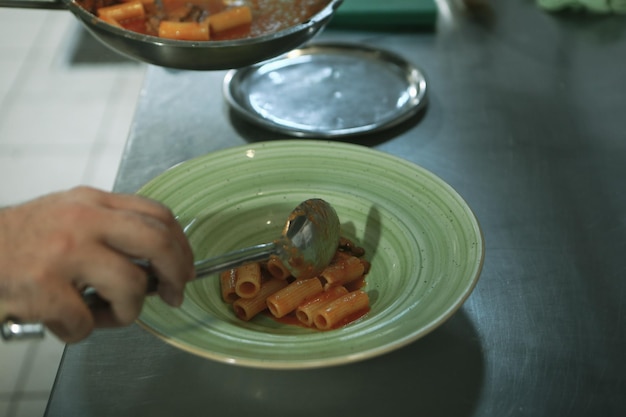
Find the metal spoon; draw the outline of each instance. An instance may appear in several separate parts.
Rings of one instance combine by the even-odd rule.
[[[274,241],[227,253],[217,257],[195,262],[196,276],[199,278],[243,265],[247,263],[269,259],[273,255],[278,256],[288,270],[297,278],[310,278],[319,274],[330,262],[338,247],[340,223],[336,213],[330,204],[321,199],[309,199],[298,205],[291,213],[285,225],[280,238]]]
[[[310,278],[319,274],[330,262],[338,246],[340,227],[338,216],[330,204],[321,199],[309,199],[298,205],[290,214],[284,227],[280,238],[274,241],[230,252],[217,257],[196,261],[194,265],[197,279],[205,277],[252,262],[267,260],[273,255],[278,256],[288,270],[297,278]],[[43,336],[44,328],[41,323],[22,323],[7,320],[0,327],[0,333],[5,340],[29,339]],[[100,297],[91,286],[82,293],[83,299],[92,309],[105,307],[109,304]],[[148,280],[147,293],[153,293],[159,284],[156,275],[150,272],[149,264],[137,263],[148,271]]]

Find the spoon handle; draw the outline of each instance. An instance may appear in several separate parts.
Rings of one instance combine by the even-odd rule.
[[[194,265],[196,272],[196,279],[207,277],[216,273],[241,266],[247,263],[265,260],[276,252],[277,245],[275,242],[271,242],[233,251],[211,258],[196,261]],[[91,287],[82,292],[83,299],[88,306],[93,309],[102,308],[108,306],[107,302],[100,298],[96,291]],[[158,279],[149,264],[138,259],[135,264],[143,268],[147,274],[148,281],[146,293],[150,294],[156,291],[158,284]]]
[[[247,263],[265,260],[269,258],[272,254],[276,253],[277,245],[275,242],[271,242],[233,251],[216,257],[210,258],[204,260],[196,261],[194,265],[196,270],[196,279],[203,278],[212,274],[241,266]]]

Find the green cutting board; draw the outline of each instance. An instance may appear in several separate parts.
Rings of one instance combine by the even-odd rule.
[[[434,28],[437,16],[437,8],[435,0],[344,0],[336,12],[330,24],[334,28],[384,29],[408,30],[412,29],[421,30]]]

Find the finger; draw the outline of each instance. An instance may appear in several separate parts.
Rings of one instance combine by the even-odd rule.
[[[42,302],[40,316],[43,317],[42,321],[50,331],[54,333],[58,338],[67,343],[73,343],[81,340],[87,337],[92,331],[94,327],[94,320],[91,313],[83,301],[79,294],[74,288],[67,286],[65,290],[56,297],[50,297],[48,303]]]
[[[164,205],[157,201],[141,196],[133,194],[126,194],[101,192],[97,197],[100,201],[102,205],[113,209],[134,211],[143,213],[160,219],[165,221],[172,217],[171,211]]]
[[[102,198],[102,204],[112,209],[133,211],[139,213],[158,219],[168,228],[183,250],[183,254],[188,262],[193,262],[193,253],[186,236],[180,225],[169,208],[157,201],[136,195],[104,193],[100,198]]]
[[[77,290],[69,283],[49,274],[46,279],[26,280],[20,280],[18,284],[9,289],[10,297],[2,301],[2,311],[0,317],[4,320],[9,317],[16,319],[22,322],[42,322],[63,341],[70,343],[80,340],[88,336],[94,327],[93,319],[89,310],[82,300]]]
[[[98,307],[92,309],[96,327],[115,327],[128,325],[134,322],[140,313],[146,293],[147,279],[145,272],[139,267],[131,262],[127,256],[115,252],[105,247],[96,247],[84,251],[79,265],[80,277],[76,284],[82,288],[89,286],[93,287],[100,298],[109,303],[106,308]]]
[[[95,202],[99,205],[117,211],[130,211],[160,220],[169,230],[172,235],[178,242],[183,252],[185,259],[189,264],[193,264],[193,253],[188,241],[180,225],[169,208],[159,202],[139,195],[127,194],[111,193],[99,190],[94,188],[81,186],[72,190],[73,195],[85,200]],[[193,278],[193,269],[190,270],[190,279]]]
[[[177,307],[182,301],[184,285],[193,277],[193,265],[184,254],[184,250],[165,225],[154,218],[145,216],[130,212],[116,212],[116,219],[106,231],[105,238],[106,243],[116,250],[134,257],[149,260],[152,269],[159,281],[158,292],[166,302]]]

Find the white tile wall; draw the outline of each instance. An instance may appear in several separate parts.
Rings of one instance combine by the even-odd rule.
[[[79,36],[85,36],[79,24],[69,12],[0,8],[0,207],[21,202],[43,194],[83,184],[111,190],[145,71],[144,64],[122,62],[78,65],[70,62],[70,53]],[[0,417],[42,417],[64,347],[53,335],[47,335],[42,341],[10,344],[0,341]]]

